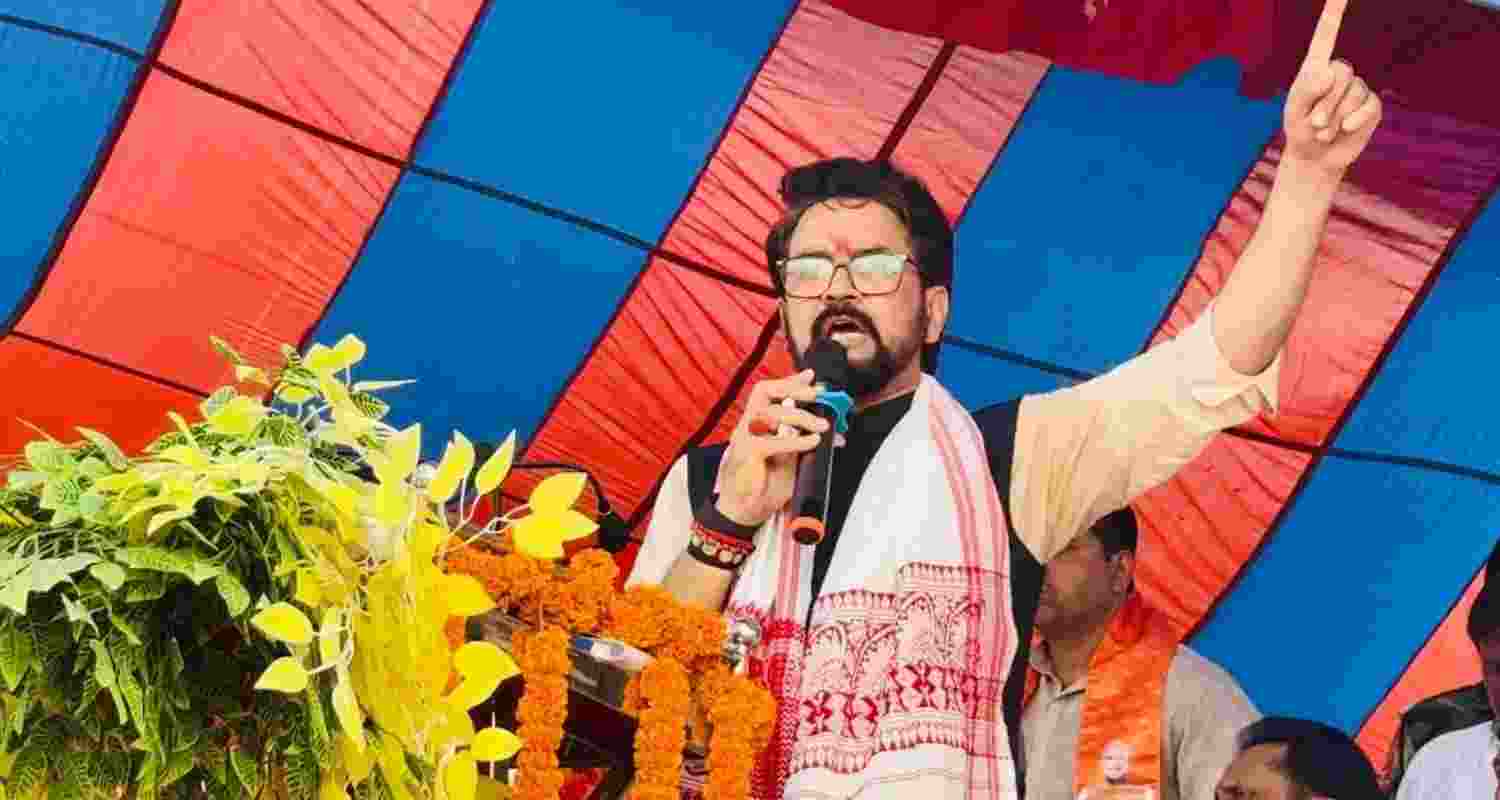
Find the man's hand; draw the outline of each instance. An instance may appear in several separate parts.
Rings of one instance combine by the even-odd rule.
[[[784,405],[782,401],[813,402],[820,392],[812,385],[813,370],[806,370],[789,378],[759,382],[751,391],[744,414],[735,429],[720,467],[718,510],[727,518],[742,525],[758,526],[789,501],[793,492],[797,457],[817,447],[822,433],[829,428],[826,421],[801,409]]]
[[[1381,117],[1382,101],[1354,72],[1349,63],[1331,58],[1342,20],[1349,0],[1326,0],[1302,65],[1290,89],[1284,111],[1284,128],[1286,139],[1285,159],[1313,167],[1340,176],[1365,149]]]

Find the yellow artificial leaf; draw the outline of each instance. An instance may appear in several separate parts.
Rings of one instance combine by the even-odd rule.
[[[253,463],[235,464],[232,470],[232,477],[240,483],[245,484],[258,485],[263,484],[270,478],[271,469],[267,464]]]
[[[128,490],[142,483],[144,479],[138,471],[130,471],[102,477],[93,483],[93,489],[103,492],[119,492]]]
[[[512,526],[512,535],[518,550],[534,558],[545,559],[554,559],[563,557],[562,543],[591,535],[598,527],[597,523],[582,514],[570,509],[535,513],[520,520]]]
[[[348,795],[343,782],[334,770],[325,770],[319,789],[318,800],[348,800]]]
[[[308,673],[295,658],[288,656],[276,659],[262,674],[255,684],[256,690],[269,690],[292,694],[304,692],[308,685]]]
[[[535,513],[560,512],[571,508],[581,494],[586,482],[586,476],[579,472],[557,474],[549,477],[536,486],[531,493],[528,504]]]
[[[382,483],[399,483],[411,475],[417,465],[421,441],[421,424],[415,424],[393,435],[385,442],[384,451],[386,458],[383,464],[378,461],[372,461],[372,466]]]
[[[234,370],[237,382],[250,382],[269,386],[270,382],[264,371],[259,368],[247,365],[235,365]]]
[[[306,616],[298,609],[285,602],[280,602],[270,606],[256,614],[250,622],[270,639],[296,645],[305,645],[311,642],[313,635],[313,628]]]
[[[318,644],[320,664],[326,664],[333,663],[338,660],[341,654],[341,642],[340,638],[342,622],[342,610],[337,608],[325,609],[318,635],[319,640]]]
[[[365,745],[363,726],[363,716],[349,679],[346,675],[341,677],[332,694],[332,699],[335,712],[345,735],[352,739],[362,749]]]
[[[347,735],[339,735],[338,740],[341,759],[351,781],[357,784],[365,780],[370,774],[373,767],[373,754],[371,748],[367,747],[363,741],[358,744]]]
[[[513,791],[510,785],[499,780],[480,774],[476,796],[476,800],[510,800],[513,796]]]
[[[433,733],[433,743],[439,748],[449,745],[458,745],[470,743],[475,734],[475,730],[472,719],[467,709],[463,709],[451,704],[440,704],[435,707],[447,713],[442,718],[441,723]]]
[[[453,667],[462,679],[460,683],[447,698],[455,707],[466,711],[489,699],[504,680],[519,674],[519,669],[513,658],[492,643],[478,641],[465,644],[453,655]]]
[[[277,390],[277,397],[284,402],[295,405],[299,405],[312,399],[315,395],[311,390],[299,385],[283,383]]]
[[[156,456],[160,459],[196,469],[201,469],[210,464],[207,456],[195,447],[184,445],[174,445],[167,448]]]
[[[321,344],[314,344],[308,351],[302,362],[303,367],[321,376],[327,375],[341,368],[339,361],[339,356],[333,349]]]
[[[425,522],[418,525],[415,530],[410,545],[414,564],[431,564],[436,556],[437,551],[449,534],[448,530],[441,525]]]
[[[476,800],[478,773],[474,758],[466,753],[457,753],[449,760],[444,769],[444,784],[447,800]]]
[[[468,617],[484,613],[495,608],[495,603],[477,578],[466,574],[445,574],[443,594],[447,597],[448,609],[453,616]]]
[[[448,445],[436,474],[427,487],[427,493],[430,500],[439,505],[447,502],[457,490],[461,482],[472,470],[475,459],[475,451],[472,444],[462,433],[455,432],[453,441]]]
[[[348,334],[341,339],[334,347],[333,352],[337,357],[337,362],[340,368],[350,367],[362,360],[366,353],[366,346],[356,335]]]
[[[496,449],[486,461],[477,474],[475,482],[476,492],[480,495],[485,495],[493,491],[502,483],[509,473],[514,456],[516,436],[513,430],[500,447]]]
[[[491,726],[477,732],[471,746],[471,754],[476,761],[501,761],[509,759],[521,750],[522,742],[513,732]]]
[[[235,397],[212,414],[206,420],[210,428],[218,433],[229,436],[246,436],[253,432],[267,411],[264,405],[247,396],[240,395]]]
[[[359,495],[356,490],[350,487],[334,481],[328,481],[326,485],[318,487],[324,496],[339,514],[348,519],[355,518]]]
[[[194,512],[190,509],[177,509],[153,515],[147,529],[148,535],[155,534],[169,524],[191,517]]]
[[[294,599],[303,605],[314,608],[322,605],[324,599],[321,586],[315,570],[310,568],[303,568],[298,570],[296,574]]]
[[[403,483],[383,483],[375,490],[375,501],[373,510],[376,521],[388,528],[398,530],[404,527],[411,509],[413,498]]]

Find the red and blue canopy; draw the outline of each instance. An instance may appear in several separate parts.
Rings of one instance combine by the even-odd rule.
[[[662,474],[684,448],[725,437],[750,384],[790,369],[760,248],[779,209],[773,188],[785,168],[829,155],[888,156],[925,179],[959,224],[954,313],[938,376],[973,408],[1095,375],[1181,327],[1207,304],[1254,228],[1277,161],[1280,103],[1322,5],[1314,0],[1230,3],[1219,0],[771,1],[735,4],[593,0],[516,4],[473,0],[0,0],[0,315],[0,453],[31,437],[21,418],[61,435],[87,424],[136,447],[158,434],[167,409],[187,410],[233,376],[207,342],[214,333],[259,362],[277,362],[277,347],[358,334],[371,346],[364,377],[419,379],[390,397],[396,423],[422,422],[434,456],[452,428],[492,441],[517,428],[531,460],[575,462],[594,472],[639,532]],[[1143,586],[1201,651],[1234,672],[1265,711],[1323,718],[1356,733],[1378,761],[1406,703],[1478,677],[1461,619],[1500,524],[1500,417],[1493,412],[1494,309],[1500,306],[1500,101],[1500,12],[1454,0],[1400,3],[1353,0],[1337,50],[1386,98],[1385,121],[1337,198],[1305,314],[1291,335],[1278,416],[1221,437],[1178,478],[1144,498]]]

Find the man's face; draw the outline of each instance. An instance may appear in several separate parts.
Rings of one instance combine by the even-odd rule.
[[[1050,638],[1091,629],[1107,622],[1120,597],[1129,587],[1128,554],[1122,553],[1115,557],[1106,557],[1100,541],[1092,531],[1075,538],[1069,546],[1048,562],[1035,621],[1043,636]]]
[[[1121,742],[1112,742],[1106,747],[1101,756],[1101,770],[1106,780],[1111,783],[1118,783],[1124,780],[1128,773],[1131,753],[1129,746]]]
[[[854,375],[850,393],[859,399],[877,393],[898,378],[915,383],[920,373],[920,355],[923,344],[936,342],[946,318],[946,289],[923,288],[914,266],[908,265],[896,293],[864,297],[856,291],[846,269],[836,269],[831,285],[821,298],[785,298],[783,302],[786,331],[793,357],[800,369],[813,340],[829,335],[846,348]],[[815,254],[829,256],[841,266],[858,254],[881,251],[915,256],[908,232],[898,216],[887,207],[875,201],[837,199],[811,206],[803,215],[788,243],[787,257]]]
[[[1282,770],[1281,765],[1285,756],[1285,744],[1278,743],[1260,745],[1248,749],[1238,755],[1225,771],[1216,787],[1215,800],[1299,800],[1300,790]]]
[[[1500,709],[1500,632],[1491,635],[1479,644],[1478,649],[1481,658],[1483,679],[1489,703],[1492,710]]]

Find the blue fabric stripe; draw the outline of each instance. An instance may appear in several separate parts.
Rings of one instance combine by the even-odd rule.
[[[974,198],[958,234],[956,278],[951,333],[998,348],[1083,371],[1103,372],[1138,352],[1197,259],[1203,241],[1280,122],[1280,102],[1248,100],[1239,94],[1240,68],[1230,60],[1203,63],[1172,87],[1149,86],[1134,81],[1054,67],[1018,124],[1002,156]]]
[[[1325,720],[1352,734],[1393,685],[1411,657],[1423,645],[1488,555],[1500,522],[1500,505],[1494,502],[1494,487],[1483,482],[1404,467],[1349,461],[1332,454],[1323,460],[1279,529],[1189,644],[1230,671],[1264,712]]]
[[[0,183],[12,189],[0,194],[0,268],[0,321],[9,316],[28,292],[56,234],[86,180],[128,90],[139,61],[98,47],[26,28],[0,23],[0,52],[4,52],[4,68],[0,70],[0,134]]]
[[[523,440],[532,434],[547,404],[589,349],[645,258],[640,251],[593,232],[410,172],[398,184],[386,212],[348,280],[311,338],[329,345],[351,332],[368,342],[370,357],[358,367],[362,379],[414,378],[418,382],[381,395],[392,407],[390,422],[402,426],[422,422],[424,455],[438,456],[455,427],[471,439],[497,441],[514,428]]]
[[[1492,198],[1454,251],[1427,298],[1388,357],[1362,402],[1352,413],[1336,444],[1340,447],[1435,460],[1493,472],[1500,471],[1500,421],[1491,404],[1481,399],[1500,395],[1500,379],[1483,355],[1497,338],[1497,311],[1500,307],[1500,277],[1495,266],[1500,260],[1500,201]]]
[[[95,37],[132,49],[139,53],[145,52],[165,6],[165,0],[18,0],[0,0],[0,15],[6,15]]]
[[[964,407],[973,410],[1008,401],[1025,394],[1041,394],[1077,383],[1073,379],[960,346],[950,342],[941,347],[937,377]]]
[[[485,18],[468,55],[428,133],[418,145],[416,161],[420,165],[487,184],[602,223],[648,241],[657,241],[683,200],[788,12],[790,1],[719,4],[676,0],[639,9],[626,0],[590,0],[566,3],[497,4]]]

